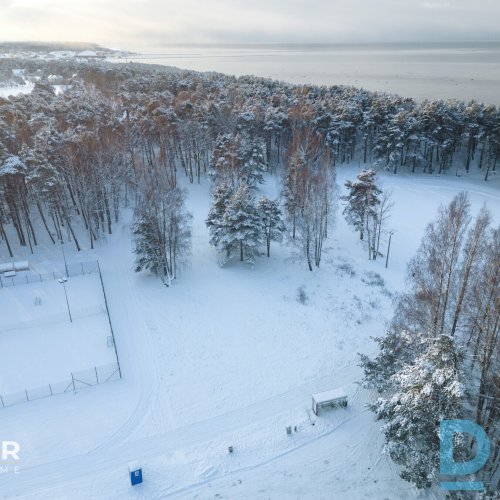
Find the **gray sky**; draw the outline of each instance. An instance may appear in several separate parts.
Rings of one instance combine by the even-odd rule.
[[[174,43],[297,43],[423,41],[500,40],[500,0],[0,0],[0,40],[80,41],[97,42],[108,46],[133,49],[159,46]]]

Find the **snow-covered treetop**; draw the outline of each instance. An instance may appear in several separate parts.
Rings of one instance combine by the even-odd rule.
[[[9,175],[21,174],[25,172],[26,166],[21,160],[18,156],[13,155],[9,155],[4,159],[0,161],[0,176]]]

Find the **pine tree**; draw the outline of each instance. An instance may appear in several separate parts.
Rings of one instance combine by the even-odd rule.
[[[414,342],[416,337],[406,330],[400,331],[393,324],[386,336],[376,337],[373,340],[378,344],[380,352],[373,360],[366,355],[360,354],[360,365],[364,370],[364,376],[363,383],[364,387],[377,390],[382,393],[389,390],[393,386],[392,376],[402,370],[406,364],[410,362],[422,353],[422,345]]]
[[[150,198],[143,201],[138,209],[132,228],[135,240],[136,266],[136,273],[146,268],[163,280],[168,287],[172,279],[176,278],[179,268],[186,264],[190,255],[191,245],[191,233],[190,224],[192,216],[184,208],[184,192],[177,187],[163,192],[159,190],[150,192]]]
[[[235,194],[231,197],[224,216],[224,220],[226,231],[223,240],[223,246],[230,251],[239,247],[240,257],[240,261],[244,260],[245,255],[248,263],[254,263],[254,256],[258,254],[258,246],[262,243],[263,225],[262,220],[256,206],[253,198],[247,185],[242,184]]]
[[[231,134],[225,134],[220,136],[216,139],[211,157],[209,175],[212,181],[217,185],[226,184],[234,188],[239,184],[241,178],[240,171],[240,162],[238,156],[238,144],[236,138]]]
[[[154,215],[145,212],[137,215],[133,222],[132,231],[135,242],[135,248],[134,253],[136,254],[135,265],[135,271],[138,272],[145,269],[149,270],[155,275],[166,275],[165,262],[165,249],[157,219]]]
[[[213,204],[206,220],[206,224],[209,229],[210,235],[210,243],[217,248],[217,249],[226,253],[226,258],[229,258],[231,250],[232,249],[225,244],[225,237],[227,233],[227,226],[224,217],[234,191],[230,185],[224,183],[217,186],[213,193]]]
[[[361,171],[354,182],[346,181],[345,186],[349,189],[349,194],[340,198],[347,203],[343,212],[346,217],[347,222],[355,228],[360,234],[360,239],[363,240],[365,234],[367,235],[369,255],[370,260],[374,254],[376,246],[375,244],[378,224],[378,212],[377,208],[380,203],[380,196],[382,192],[375,183],[375,177],[376,173],[373,169]]]
[[[267,249],[267,256],[270,257],[270,249],[271,241],[282,241],[284,231],[285,233],[286,228],[282,218],[282,214],[277,200],[272,201],[263,196],[262,196],[258,204],[257,208],[262,219]]]
[[[380,398],[372,407],[378,418],[386,421],[383,430],[386,441],[386,449],[394,462],[402,466],[401,477],[421,488],[430,487],[439,474],[439,422],[444,419],[456,419],[461,417],[461,399],[463,395],[463,387],[458,378],[459,367],[462,357],[451,337],[444,335],[432,338],[403,333],[415,337],[409,342],[422,344],[424,352],[391,378],[395,389],[385,398]]]
[[[239,140],[237,156],[240,163],[241,179],[242,182],[253,188],[258,184],[262,184],[264,181],[263,174],[266,170],[266,166],[264,145],[260,139],[248,139],[242,136]]]
[[[210,175],[211,179],[216,183],[225,183],[231,185],[234,189],[242,183],[244,183],[252,188],[264,182],[263,174],[266,170],[265,152],[263,140],[256,138],[251,138],[248,132],[241,132],[236,135],[226,134],[219,137],[216,141],[212,155]]]

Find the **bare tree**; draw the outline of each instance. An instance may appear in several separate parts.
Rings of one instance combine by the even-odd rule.
[[[376,249],[373,253],[373,259],[375,260],[378,256],[382,256],[381,252],[379,251],[381,239],[381,236],[384,234],[387,223],[391,216],[391,213],[394,207],[394,203],[392,199],[393,190],[388,191],[383,191],[377,215],[377,225],[375,233],[376,233]]]
[[[313,271],[313,262],[316,267],[320,266],[324,242],[328,233],[329,216],[331,209],[334,181],[334,170],[330,148],[325,146],[321,134],[316,134],[308,129],[303,132],[296,133],[287,153],[287,167],[284,174],[284,185],[285,207],[292,225],[292,238],[295,240],[298,232],[298,240],[304,253],[309,270]]]

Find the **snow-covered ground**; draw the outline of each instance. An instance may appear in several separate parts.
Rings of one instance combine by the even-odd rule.
[[[26,94],[31,93],[34,87],[34,83],[30,82],[26,82],[24,85],[20,85],[0,86],[0,98],[6,98],[10,96],[13,96],[21,94]]]
[[[0,86],[0,97],[6,98],[11,96],[15,96],[21,94],[27,94],[32,92],[34,88],[34,82],[26,81],[25,85],[18,85]],[[63,93],[70,85],[53,85],[56,95]]]
[[[381,179],[384,189],[394,189],[395,208],[388,229],[394,229],[388,270],[383,258],[370,263],[357,235],[345,224],[339,209],[320,271],[308,272],[304,261],[287,245],[271,247],[271,258],[261,257],[253,268],[235,261],[220,269],[204,223],[209,208],[208,183],[189,186],[188,208],[193,214],[193,255],[191,264],[170,289],[148,275],[134,273],[129,230],[126,222],[93,251],[87,250],[68,258],[72,260],[100,260],[123,376],[120,381],[0,410],[1,439],[16,440],[21,444],[20,474],[0,474],[0,496],[40,499],[67,498],[252,498],[441,498],[440,491],[420,493],[399,478],[397,469],[382,452],[383,440],[378,424],[365,406],[375,395],[359,387],[358,352],[373,353],[376,347],[369,337],[382,334],[392,312],[392,295],[403,288],[406,262],[414,254],[427,223],[433,218],[439,203],[447,203],[459,190],[468,190],[475,211],[486,202],[497,218],[500,211],[499,180],[488,182],[450,175],[440,178],[383,173]],[[343,386],[349,395],[349,407],[324,412],[317,418],[310,412],[311,393]],[[47,243],[29,258],[42,269],[60,268],[61,255]],[[128,484],[127,463],[136,458],[144,467],[144,484],[134,489]],[[339,167],[337,179],[339,186],[356,175],[355,167]],[[276,194],[275,179],[269,177],[263,191]],[[296,300],[299,287],[307,293],[305,305]],[[298,429],[288,436],[284,428],[289,425]],[[234,454],[227,453],[228,445],[234,446]],[[377,272],[384,282],[373,278]],[[22,251],[18,258],[28,258]]]
[[[107,346],[107,339],[111,334],[105,308],[104,300],[98,273],[89,275],[72,277],[64,284],[68,298],[69,310],[66,301],[63,285],[55,280],[0,288],[0,351],[2,355],[2,362],[0,366],[0,395],[6,405],[16,393],[38,389],[45,389],[42,393],[51,392],[47,385],[72,382],[71,374],[89,371],[93,381],[96,377],[95,368],[116,363],[115,350]]]

